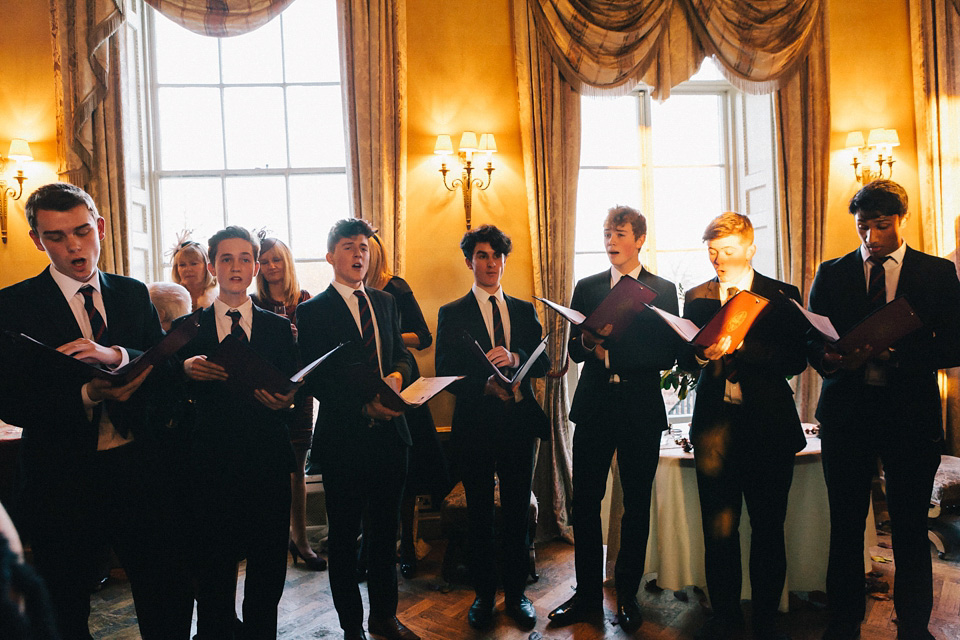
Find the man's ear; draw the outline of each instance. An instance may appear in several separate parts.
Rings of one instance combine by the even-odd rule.
[[[636,246],[638,251],[641,250],[645,242],[646,236],[646,234],[644,234],[639,237],[635,238],[636,242]]]
[[[215,277],[216,276],[215,267],[213,263],[214,262],[208,262],[206,265],[208,271],[211,275]]]
[[[258,260],[254,260],[254,266],[253,277],[256,278],[260,270],[260,264]]]
[[[326,253],[325,259],[328,265],[333,263],[333,253],[331,252],[327,252],[329,253]]]
[[[29,235],[38,250],[45,251],[45,249],[42,244],[39,236],[36,231],[30,229]]]
[[[98,237],[100,241],[104,240],[105,236],[105,220],[102,216],[98,216],[96,223],[98,231]]]
[[[467,268],[472,271],[473,270],[473,266],[472,261],[470,258],[464,258],[464,261]]]
[[[756,244],[753,243],[747,248],[746,253],[746,258],[749,263],[753,258],[757,250]]]

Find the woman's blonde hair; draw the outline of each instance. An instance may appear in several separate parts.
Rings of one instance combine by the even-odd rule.
[[[375,234],[370,238],[369,249],[369,266],[364,280],[366,286],[376,289],[382,289],[389,281],[393,275],[388,265],[383,247],[378,236]]]
[[[266,237],[264,233],[261,238],[260,260],[263,260],[265,255],[275,249],[284,261],[282,288],[283,298],[275,301],[289,307],[296,306],[301,291],[295,269],[292,253],[285,243],[276,238]],[[264,276],[262,268],[256,279],[257,296],[261,301],[272,300],[269,285]]]
[[[211,274],[207,266],[210,262],[206,249],[199,243],[191,239],[190,232],[182,232],[178,238],[176,246],[173,248],[171,260],[172,266],[172,280],[177,284],[182,284],[177,265],[179,258],[186,255],[193,255],[200,258],[204,265],[204,293],[217,285],[215,275]]]

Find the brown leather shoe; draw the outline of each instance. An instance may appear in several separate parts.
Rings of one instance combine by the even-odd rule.
[[[384,638],[387,640],[420,640],[420,637],[398,620],[396,616],[380,619],[372,617],[368,619],[368,631],[372,635]]]

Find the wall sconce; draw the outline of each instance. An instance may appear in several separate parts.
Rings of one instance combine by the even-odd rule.
[[[454,180],[451,184],[447,185],[447,174],[450,170],[446,167],[446,159],[442,163],[440,171],[443,177],[444,186],[450,191],[455,191],[459,186],[463,195],[466,224],[467,229],[471,230],[472,188],[476,187],[481,190],[486,190],[492,182],[492,154],[498,151],[493,133],[482,133],[479,140],[474,132],[466,131],[462,134],[457,154],[462,170],[461,177]],[[475,168],[472,163],[473,153],[486,153],[487,165],[483,170],[487,173],[486,185],[481,179],[472,177],[472,173]],[[442,134],[437,137],[434,153],[442,156],[453,155],[451,136]]]
[[[853,158],[852,163],[857,181],[865,185],[873,180],[884,178],[889,180],[892,175],[892,167],[895,161],[892,155],[892,148],[900,144],[896,129],[887,129],[879,128],[870,130],[865,143],[862,131],[855,131],[848,133],[845,147],[853,152]],[[873,153],[877,153],[875,161],[867,161]],[[875,162],[879,168],[875,171],[870,167]],[[886,175],[884,175],[884,165],[886,165]]]
[[[11,141],[7,158],[0,158],[0,175],[4,172],[9,161],[16,161],[17,173],[14,178],[19,184],[19,191],[15,190],[13,186],[7,188],[7,182],[0,178],[0,239],[5,245],[7,241],[7,200],[8,194],[14,200],[19,200],[23,192],[23,183],[26,179],[23,170],[23,163],[34,159],[26,140],[16,138]]]

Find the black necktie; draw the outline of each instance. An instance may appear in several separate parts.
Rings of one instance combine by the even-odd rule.
[[[871,256],[868,259],[870,266],[868,288],[868,299],[872,308],[878,308],[886,304],[885,268],[884,263],[891,258],[888,256],[879,257]]]
[[[366,295],[361,291],[358,290],[353,293],[358,299],[359,313],[364,352],[369,365],[379,370],[379,362],[376,350],[376,342],[371,311]]]
[[[240,325],[241,313],[237,310],[233,309],[226,312],[226,315],[231,318],[231,326],[230,333],[242,342],[249,342],[248,338],[242,327]]]
[[[106,331],[106,325],[103,317],[94,305],[93,295],[95,289],[90,285],[85,285],[78,290],[84,296],[84,308],[89,318],[93,340],[99,344],[107,346]]]
[[[494,347],[501,346],[506,348],[504,330],[501,316],[496,296],[491,295],[489,298],[492,308],[492,319],[494,339]]]

